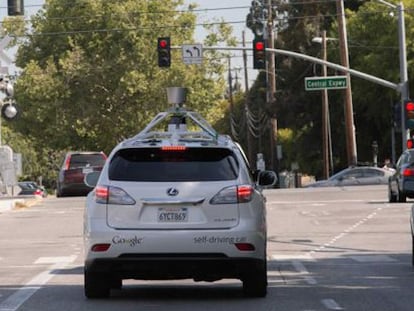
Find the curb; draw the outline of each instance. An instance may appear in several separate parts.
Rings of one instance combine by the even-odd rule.
[[[42,200],[42,198],[39,198],[35,196],[31,196],[27,197],[12,197],[0,198],[0,212],[3,212],[8,211],[17,208],[24,208],[32,206],[38,202]]]

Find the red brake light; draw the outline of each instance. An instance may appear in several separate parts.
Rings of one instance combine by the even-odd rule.
[[[69,169],[71,157],[70,155],[66,158],[65,165],[64,169],[67,170]]]
[[[187,149],[186,146],[164,146],[160,148],[162,149],[160,150],[165,151],[185,151]]]
[[[405,170],[404,168],[403,175],[404,176],[414,176],[414,169],[410,168],[406,168]]]
[[[95,194],[96,202],[101,203],[102,203],[106,204],[108,200],[109,195],[109,191],[108,187],[104,186],[97,186],[95,190]]]
[[[249,202],[251,200],[253,192],[253,190],[252,186],[246,185],[242,185],[244,186],[238,186],[237,189],[237,194],[238,202],[241,203]]]

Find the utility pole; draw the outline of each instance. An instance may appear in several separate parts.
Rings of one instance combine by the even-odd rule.
[[[357,155],[356,144],[355,131],[353,111],[352,94],[351,87],[351,81],[349,72],[346,72],[347,79],[348,85],[345,91],[345,128],[347,151],[348,165],[351,166],[357,165]],[[336,3],[338,19],[339,33],[340,52],[341,58],[341,63],[343,67],[349,68],[349,58],[348,53],[347,34],[345,20],[344,4],[343,0],[337,0]]]
[[[267,70],[267,75],[268,91],[267,98],[269,107],[272,111],[274,107],[271,107],[275,104],[276,82],[275,57],[275,53],[268,53]],[[274,22],[272,14],[272,0],[268,0],[268,6],[267,35],[267,47],[273,49],[274,49]],[[276,138],[275,134],[277,130],[274,126],[277,124],[276,120],[272,120],[274,116],[271,116],[270,123],[270,158],[271,156],[270,163],[271,169],[274,170],[275,168],[275,142]]]
[[[229,105],[230,114],[229,112],[230,118],[229,123],[230,121],[230,127],[233,138],[236,138],[234,126],[233,121],[234,106],[233,101],[233,89],[232,84],[231,65],[231,56],[228,56],[228,75],[229,95],[229,99],[230,107]]]

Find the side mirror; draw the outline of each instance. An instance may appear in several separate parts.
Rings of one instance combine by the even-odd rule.
[[[276,173],[273,171],[263,170],[265,171],[259,171],[257,179],[257,184],[260,186],[272,187],[276,184],[278,179]]]
[[[92,171],[94,172],[87,173],[84,178],[84,181],[86,185],[92,188],[93,188],[96,186],[101,172],[99,171]]]

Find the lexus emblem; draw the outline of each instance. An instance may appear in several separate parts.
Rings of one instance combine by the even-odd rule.
[[[174,196],[178,195],[179,191],[175,188],[168,188],[167,190],[167,194],[170,196]]]

